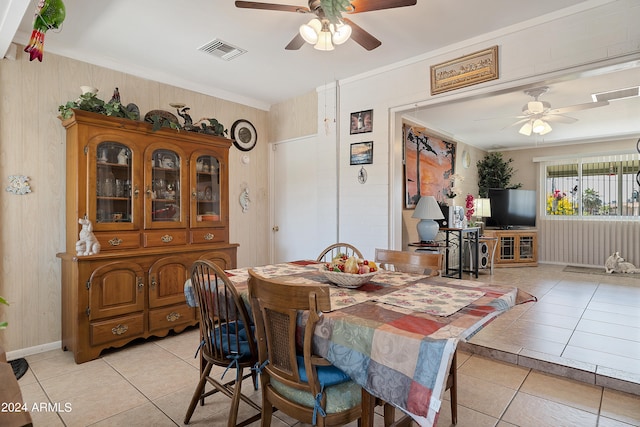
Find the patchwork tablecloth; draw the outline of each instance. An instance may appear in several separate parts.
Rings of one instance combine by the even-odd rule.
[[[431,426],[436,422],[451,361],[458,341],[469,338],[497,316],[517,303],[535,301],[535,297],[511,287],[486,286],[477,282],[431,278],[413,274],[382,271],[369,282],[355,290],[332,287],[332,311],[323,315],[315,330],[314,348],[317,353],[345,372],[355,381],[375,396],[407,412],[422,426]],[[255,271],[268,277],[279,277],[284,281],[330,283],[321,271],[322,266],[307,262],[297,262],[254,268]],[[425,302],[415,301],[417,292],[423,296],[431,286],[445,304],[447,296],[465,298],[463,306],[448,310],[447,317],[425,312]],[[227,271],[243,298],[247,295],[247,268]]]

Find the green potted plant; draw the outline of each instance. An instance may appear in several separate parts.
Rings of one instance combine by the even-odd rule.
[[[501,188],[516,189],[521,187],[522,183],[514,184],[510,184],[512,178],[515,171],[511,165],[514,160],[510,158],[505,160],[501,152],[493,152],[488,154],[481,160],[477,161],[479,194],[480,198],[484,198],[488,197],[488,190],[491,188]]]
[[[105,102],[97,97],[95,93],[87,92],[82,94],[79,98],[73,101],[69,101],[65,104],[58,107],[58,110],[62,119],[69,119],[73,114],[73,109],[76,109],[93,112],[109,116],[126,118],[133,120],[139,120],[139,112],[127,108],[117,101],[113,101]]]

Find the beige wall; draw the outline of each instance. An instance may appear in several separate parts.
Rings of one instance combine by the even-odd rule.
[[[318,113],[318,94],[316,90],[308,93],[272,106],[269,113],[269,119],[270,129],[269,140],[272,142],[280,142],[303,136],[314,135],[317,133]]]
[[[0,333],[0,343],[8,352],[60,341],[60,263],[56,256],[64,247],[64,211],[65,137],[64,130],[57,118],[59,105],[76,98],[80,93],[79,85],[90,85],[99,88],[99,98],[109,101],[115,87],[119,88],[123,103],[136,103],[143,115],[151,109],[172,110],[168,103],[179,102],[189,106],[194,120],[204,117],[215,117],[229,129],[237,118],[247,119],[256,126],[259,142],[249,154],[251,161],[247,166],[240,162],[241,152],[232,146],[230,153],[230,241],[240,244],[237,263],[241,266],[264,264],[268,261],[268,203],[267,156],[269,128],[268,112],[132,76],[47,53],[42,63],[32,62],[23,53],[16,61],[0,60],[0,174],[3,189],[0,193],[0,294],[10,302],[10,307],[0,307],[0,319],[9,321],[9,328]],[[29,175],[32,194],[18,196],[4,191],[8,183],[8,175]],[[242,213],[238,198],[244,182],[250,187],[251,204],[248,213]]]

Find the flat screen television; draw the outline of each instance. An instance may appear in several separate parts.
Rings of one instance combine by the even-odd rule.
[[[489,189],[488,195],[490,200],[491,212],[491,217],[487,219],[486,226],[498,227],[504,229],[523,227],[534,227],[536,218],[536,191],[532,190],[512,189]]]

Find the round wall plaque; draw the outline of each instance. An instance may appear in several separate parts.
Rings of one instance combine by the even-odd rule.
[[[257,141],[257,133],[255,127],[247,120],[242,119],[234,122],[231,129],[231,136],[234,144],[239,150],[246,151],[253,149]]]

